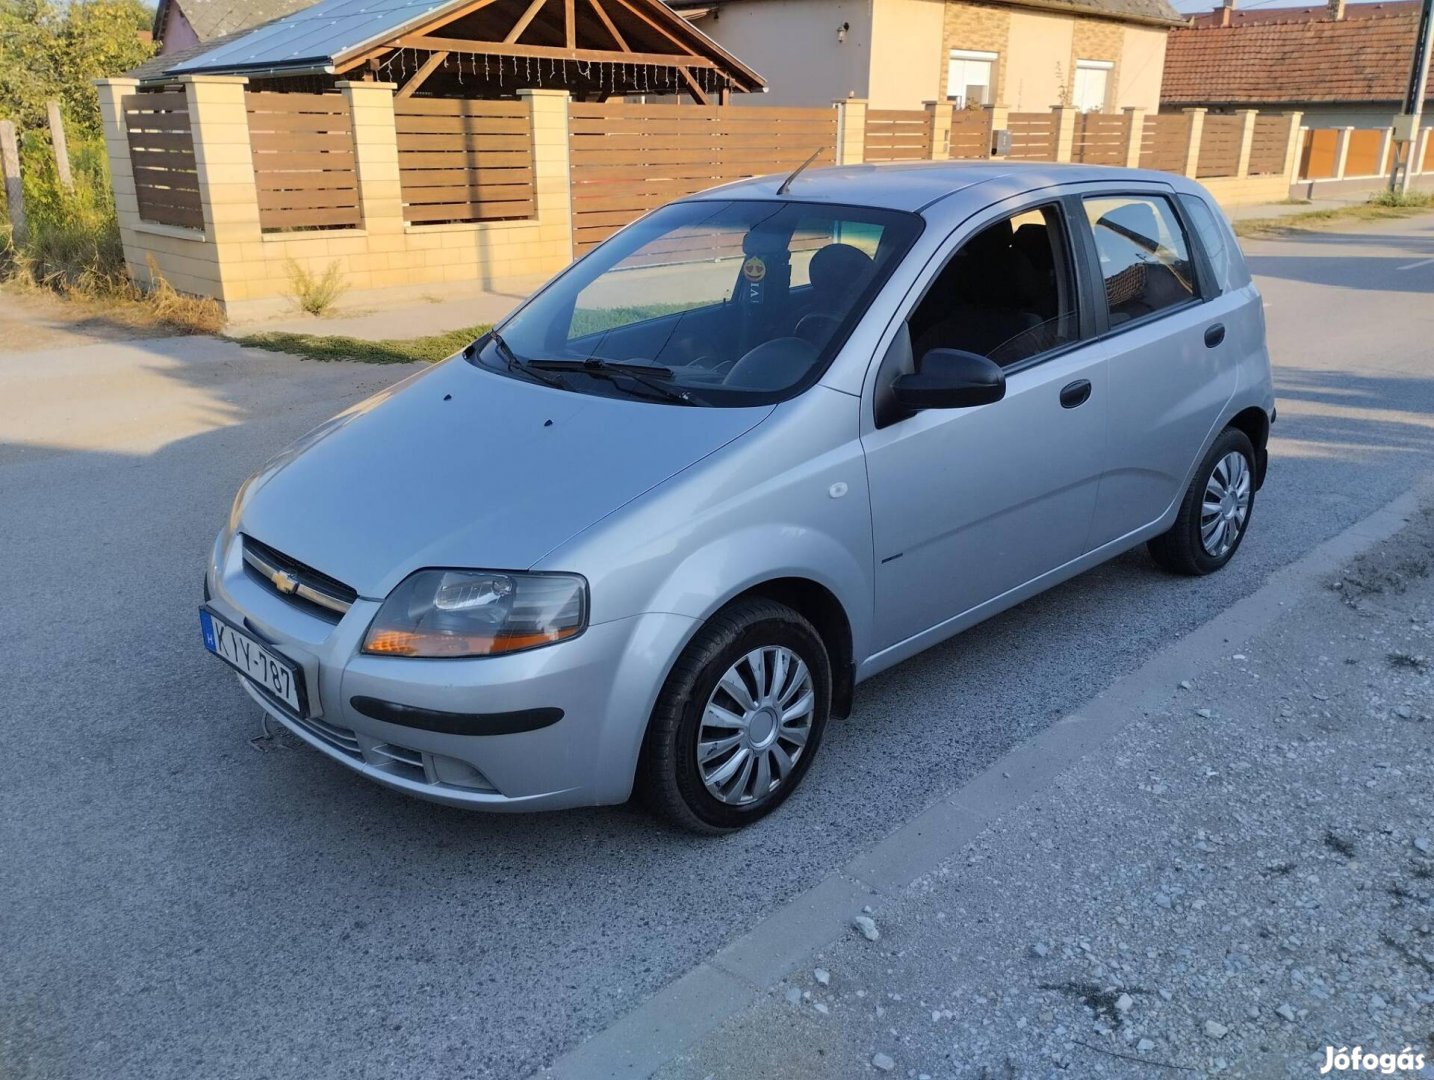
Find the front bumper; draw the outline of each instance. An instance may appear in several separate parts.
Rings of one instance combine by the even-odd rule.
[[[629,797],[642,738],[663,678],[693,628],[693,620],[670,614],[650,614],[593,625],[577,638],[529,652],[467,660],[429,660],[362,655],[358,647],[379,603],[361,598],[337,624],[303,609],[261,585],[244,570],[236,543],[215,551],[207,581],[211,607],[256,635],[303,668],[311,715],[294,716],[241,677],[241,684],[263,710],[310,746],[368,778],[396,790],[444,804],[495,811],[549,809],[623,802]],[[375,707],[375,702],[431,712],[415,716],[421,727],[390,721],[404,711]],[[460,723],[434,723],[434,714],[456,714]]]

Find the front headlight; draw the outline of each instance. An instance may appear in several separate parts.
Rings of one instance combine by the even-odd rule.
[[[366,633],[362,649],[364,653],[393,656],[440,658],[485,656],[531,649],[577,636],[587,626],[587,581],[576,575],[549,573],[504,573],[458,570],[421,570],[407,578],[387,597]]]

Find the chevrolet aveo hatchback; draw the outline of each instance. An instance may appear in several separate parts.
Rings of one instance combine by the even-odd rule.
[[[260,707],[316,749],[391,788],[450,804],[499,811],[621,802],[637,791],[672,820],[701,832],[738,828],[779,806],[812,767],[828,720],[849,714],[855,684],[997,612],[1141,543],[1170,571],[1205,575],[1231,560],[1248,529],[1274,409],[1261,301],[1225,220],[1201,186],[1164,174],[1090,167],[945,165],[839,168],[731,185],[663,207],[597,247],[461,354],[335,417],[245,483],[213,551],[201,620],[206,647],[236,668]]]

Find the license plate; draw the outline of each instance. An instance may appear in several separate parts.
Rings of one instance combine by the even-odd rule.
[[[200,609],[200,621],[205,647],[286,706],[297,716],[305,715],[305,700],[302,673],[295,665],[252,636],[206,609]]]

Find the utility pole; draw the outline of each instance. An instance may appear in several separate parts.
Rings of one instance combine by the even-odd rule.
[[[1409,191],[1414,163],[1412,159],[1418,147],[1423,106],[1427,91],[1430,55],[1434,48],[1434,0],[1423,0],[1408,88],[1402,114],[1396,118],[1394,133],[1396,152],[1390,180],[1390,190],[1405,194]]]

